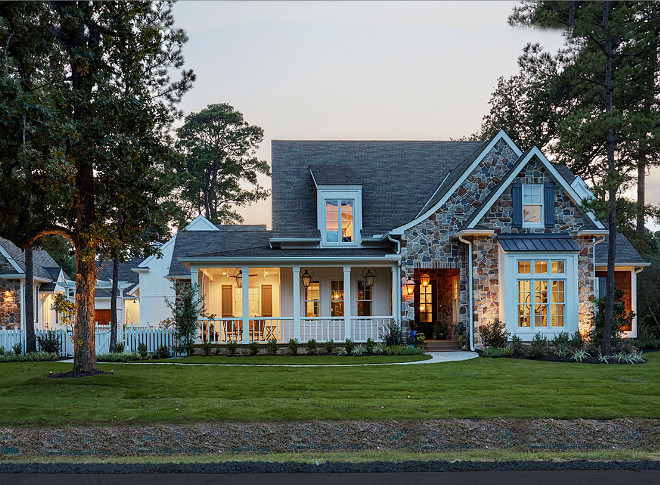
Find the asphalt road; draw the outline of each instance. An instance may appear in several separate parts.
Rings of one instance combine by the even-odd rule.
[[[332,485],[349,484],[372,485],[438,485],[517,485],[558,485],[609,485],[655,485],[660,484],[660,470],[639,471],[617,470],[589,470],[565,471],[492,471],[470,472],[420,472],[398,473],[334,473],[330,474],[312,473],[232,474],[124,474],[109,475],[89,474],[8,474],[0,475],[0,484],[23,485],[124,485],[132,484],[159,485],[203,485],[220,483],[224,485],[262,485],[266,484],[285,485]]]

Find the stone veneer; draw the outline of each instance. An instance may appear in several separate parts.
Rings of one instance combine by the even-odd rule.
[[[415,268],[456,268],[460,270],[460,321],[468,325],[467,246],[459,242],[454,234],[461,228],[465,221],[505,176],[515,163],[517,156],[502,139],[484,158],[450,198],[430,217],[405,231],[402,237],[402,289],[409,278],[413,278]],[[579,238],[574,234],[589,222],[581,211],[556,182],[555,201],[555,228],[515,228],[511,227],[513,207],[510,185],[492,206],[479,223],[479,228],[492,229],[497,233],[570,232],[581,249],[578,257],[579,299],[579,327],[582,332],[588,328],[592,307],[591,299],[594,289],[593,240],[589,238]],[[480,324],[490,322],[499,316],[499,246],[494,236],[473,238],[473,291],[475,343],[480,343],[478,328]],[[539,160],[532,159],[513,182],[541,184],[554,181]],[[401,312],[402,320],[406,326],[415,319],[414,298],[404,291]]]
[[[0,328],[12,328],[10,329],[20,328],[20,280],[18,280],[0,278]],[[15,272],[14,268],[4,256],[0,254],[0,274],[10,274]]]

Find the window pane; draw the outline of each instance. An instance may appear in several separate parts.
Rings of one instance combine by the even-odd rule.
[[[535,281],[535,303],[548,303],[548,294],[547,289],[548,284],[547,281]]]
[[[543,274],[547,273],[547,261],[536,261],[535,264],[535,274]]]
[[[565,281],[552,281],[552,295],[553,303],[565,303],[564,296],[565,298],[564,291],[564,287]]]
[[[339,215],[338,212],[338,205],[339,205],[337,200],[326,200],[326,236],[327,242],[338,242],[338,220]]]
[[[530,323],[531,305],[518,305],[518,327],[530,327]]]
[[[311,282],[310,286],[305,289],[305,315],[308,317],[316,317],[320,316],[320,303],[319,282]]]
[[[531,282],[528,280],[519,280],[518,285],[519,298],[518,299],[519,304],[527,303],[531,303]]]
[[[531,223],[541,223],[541,205],[524,205],[523,210],[523,218],[524,222]]]
[[[519,261],[518,264],[518,273],[521,274],[529,274],[530,272],[530,261]]]
[[[331,281],[331,293],[330,297],[331,301],[331,316],[335,317],[339,317],[344,315],[344,298],[343,281]]]
[[[535,185],[524,185],[523,188],[523,205],[541,205],[541,186]]]
[[[547,327],[547,313],[548,305],[535,305],[535,327]]]
[[[564,261],[552,261],[552,273],[564,273]]]
[[[372,301],[373,299],[372,294],[373,288],[367,286],[365,280],[358,280],[357,284],[358,288],[357,297],[358,301],[357,304],[358,316],[372,316]]]
[[[342,242],[353,242],[353,201],[342,201],[341,212],[342,238]]]

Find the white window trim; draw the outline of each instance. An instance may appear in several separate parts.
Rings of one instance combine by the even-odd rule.
[[[321,247],[358,247],[361,243],[362,215],[362,189],[354,186],[341,187],[333,186],[332,190],[323,189],[319,187],[317,190],[317,225],[321,235]],[[326,200],[349,200],[353,201],[353,242],[347,242],[339,241],[337,242],[327,242],[326,219]]]
[[[512,335],[516,335],[526,340],[531,340],[537,332],[548,335],[552,335],[564,332],[571,334],[578,330],[578,255],[573,252],[516,252],[504,253],[503,279],[499,280],[504,282],[504,313],[506,329]],[[535,327],[532,320],[530,327],[518,327],[518,291],[517,282],[519,278],[517,267],[519,260],[546,260],[550,263],[548,270],[551,271],[550,264],[551,260],[565,260],[565,272],[559,279],[565,280],[564,296],[565,303],[564,327],[551,327],[550,316],[548,314],[548,327]],[[542,278],[534,278],[531,274],[529,279],[538,279],[553,280],[551,272]]]
[[[541,184],[522,184],[522,192],[521,196],[522,202],[522,219],[523,227],[535,228],[540,227],[544,227],[544,186]],[[525,202],[525,187],[538,187],[540,192],[540,222],[525,222],[525,218],[524,211],[526,205]]]
[[[362,317],[371,317],[375,315],[374,311],[375,299],[374,291],[375,287],[375,282],[370,288],[371,294],[371,298],[367,300],[366,299],[362,300],[358,300],[359,287],[359,283],[363,282],[366,289],[366,280],[362,278],[357,278],[355,281],[355,311],[354,313],[356,317],[360,317],[358,314],[359,302],[371,302],[371,315]]]

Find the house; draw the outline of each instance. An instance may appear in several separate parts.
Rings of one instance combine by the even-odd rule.
[[[176,287],[193,282],[211,317],[200,321],[200,337],[213,342],[287,340],[377,340],[388,323],[397,322],[407,331],[413,329],[435,338],[453,339],[464,331],[472,348],[481,344],[478,328],[499,318],[509,332],[529,341],[538,331],[550,337],[560,332],[588,332],[594,299],[603,290],[602,273],[607,264],[607,230],[594,214],[582,208],[581,202],[592,195],[585,183],[565,166],[551,164],[536,146],[523,151],[502,131],[489,141],[272,141],[272,231],[263,226],[215,226],[201,216],[161,247],[161,257],[153,256],[138,264],[141,324],[155,324],[170,316],[162,298],[176,298]],[[622,235],[617,236],[616,284],[625,291],[627,309],[636,311],[636,275],[647,264]],[[636,337],[635,321],[625,335]]]
[[[0,328],[25,331],[25,311],[24,298],[26,281],[25,268],[25,252],[8,240],[0,238]],[[33,250],[34,300],[34,310],[35,330],[49,330],[57,327],[58,315],[52,308],[54,294],[64,292],[67,278],[63,270],[45,250]]]
[[[117,315],[118,323],[126,325],[138,325],[140,320],[139,287],[139,275],[132,270],[145,258],[133,258],[127,261],[119,263],[118,280]],[[95,290],[95,321],[98,326],[109,326],[111,321],[111,296],[113,269],[113,260],[104,260],[98,263],[97,283]]]

